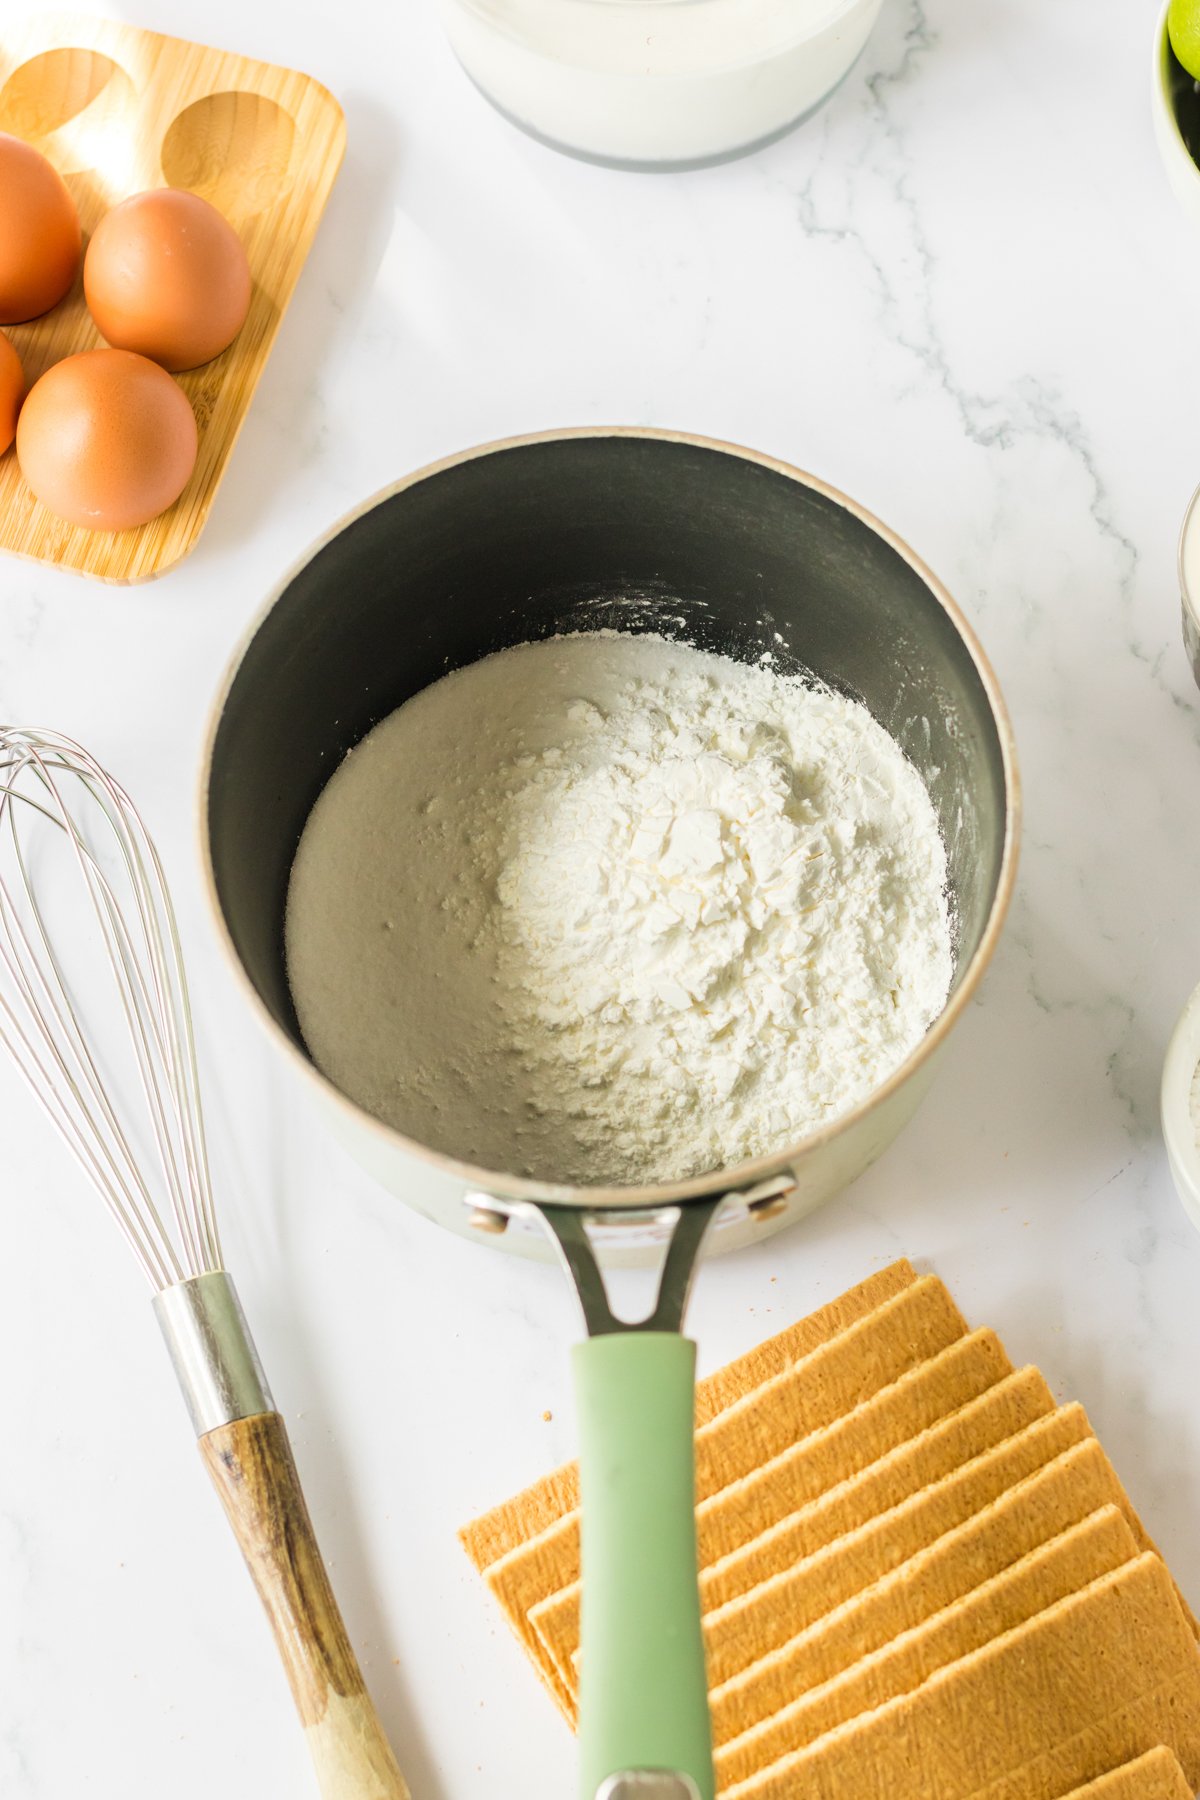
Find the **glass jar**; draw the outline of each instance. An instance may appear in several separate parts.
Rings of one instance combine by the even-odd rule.
[[[506,117],[543,141],[582,157],[632,167],[688,166],[738,155],[783,133],[824,100],[840,82],[864,47],[883,0],[440,0],[446,31],[462,65],[478,87]]]

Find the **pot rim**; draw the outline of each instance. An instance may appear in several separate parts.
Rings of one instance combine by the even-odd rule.
[[[197,789],[197,822],[204,890],[226,959],[268,1033],[350,1127],[366,1133],[382,1147],[401,1150],[459,1182],[470,1193],[506,1201],[567,1205],[594,1212],[653,1212],[719,1193],[737,1195],[785,1172],[850,1129],[894,1094],[937,1052],[975,994],[999,940],[1015,887],[1021,813],[1021,785],[1012,725],[995,673],[970,623],[940,580],[897,533],[841,490],[783,460],[725,440],[672,429],[632,426],[583,426],[520,434],[490,441],[438,459],[390,483],[340,517],[296,559],[259,608],[230,656],[207,715]],[[208,824],[213,754],[228,698],[253,639],[295,578],[326,546],[368,512],[412,486],[481,457],[540,444],[614,437],[678,443],[733,456],[784,476],[833,500],[875,532],[909,564],[944,610],[969,653],[985,693],[998,738],[1005,783],[1004,844],[996,888],[982,935],[953,995],[910,1055],[857,1105],[820,1128],[770,1154],[678,1182],[631,1187],[590,1187],[551,1183],[483,1168],[431,1148],[371,1115],[337,1087],[295,1043],[270,1012],[237,951],[218,893]]]

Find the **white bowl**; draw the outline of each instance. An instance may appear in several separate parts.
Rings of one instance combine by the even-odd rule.
[[[1192,496],[1185,514],[1179,540],[1177,564],[1182,606],[1183,634],[1185,649],[1198,686],[1200,686],[1200,486]]]
[[[1160,154],[1172,188],[1184,209],[1196,223],[1200,225],[1200,169],[1186,145],[1177,114],[1174,88],[1178,67],[1170,47],[1167,30],[1168,4],[1163,5],[1155,36],[1151,104],[1156,138]],[[1198,109],[1197,145],[1200,150],[1200,109]]]
[[[1161,1093],[1161,1118],[1169,1165],[1176,1190],[1193,1225],[1200,1231],[1200,1146],[1197,1142],[1197,1130],[1191,1114],[1191,1087],[1200,1058],[1200,986],[1188,1000],[1170,1041],[1164,1062]]]
[[[878,17],[883,0],[439,0],[450,42],[469,77],[505,116],[541,141],[584,158],[629,167],[686,167],[736,156],[782,134],[824,101],[854,65]]]

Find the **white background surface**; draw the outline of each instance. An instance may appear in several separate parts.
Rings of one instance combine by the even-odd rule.
[[[1200,1599],[1199,1247],[1169,1186],[1156,1117],[1157,1076],[1171,1023],[1200,974],[1200,703],[1180,647],[1173,544],[1200,467],[1195,342],[1200,243],[1175,208],[1156,160],[1147,110],[1154,6],[1143,0],[1008,0],[1004,6],[891,0],[863,61],[824,113],[756,159],[681,177],[634,177],[575,164],[527,141],[493,115],[452,63],[427,0],[384,7],[362,0],[140,0],[133,21],[310,70],[345,103],[348,158],[199,549],[161,583],[121,592],[11,561],[0,567],[0,717],[77,734],[130,785],[157,832],[176,891],[197,993],[228,1252],[295,1443],[346,1614],[418,1800],[569,1794],[572,1745],[455,1542],[456,1526],[574,1450],[566,1355],[576,1320],[558,1276],[452,1239],[384,1196],[330,1142],[221,967],[200,897],[192,812],[204,712],[233,644],[276,578],[316,533],[378,486],[436,456],[502,434],[562,424],[649,423],[726,436],[809,467],[878,511],[936,568],[980,628],[1015,714],[1029,801],[1022,885],[1002,949],[933,1094],[908,1134],[858,1187],[786,1236],[704,1271],[690,1320],[710,1368],[903,1251],[945,1276],[963,1308],[1088,1411],[1194,1606]],[[4,1451],[0,1455],[0,1792],[7,1800],[294,1799],[315,1792],[268,1635],[197,1459],[134,1265],[14,1081],[0,1077]]]

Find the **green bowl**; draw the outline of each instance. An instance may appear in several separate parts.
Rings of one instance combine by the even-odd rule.
[[[1171,47],[1167,29],[1168,4],[1164,4],[1157,26],[1154,43],[1151,102],[1157,144],[1171,186],[1183,208],[1196,223],[1200,222],[1200,87],[1180,64]]]

